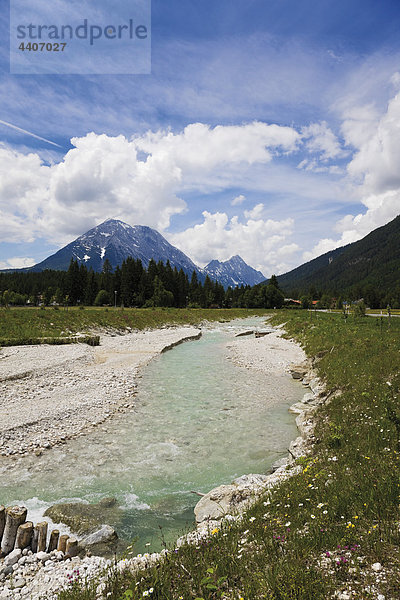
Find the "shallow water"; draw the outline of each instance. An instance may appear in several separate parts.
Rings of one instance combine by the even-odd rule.
[[[139,538],[135,547],[137,551],[154,551],[160,548],[161,533],[169,541],[193,523],[193,509],[198,499],[190,490],[205,492],[222,483],[231,483],[234,478],[246,473],[264,473],[279,458],[285,455],[289,442],[298,435],[293,416],[287,407],[301,399],[305,389],[286,374],[279,377],[266,375],[235,366],[226,356],[226,345],[240,329],[262,325],[262,320],[255,318],[220,325],[203,331],[201,340],[184,343],[152,361],[143,372],[135,409],[129,413],[118,415],[90,434],[78,438],[41,456],[21,459],[11,467],[0,469],[1,490],[0,503],[8,505],[14,502],[28,506],[30,519],[38,521],[47,506],[62,499],[95,502],[106,496],[115,496],[121,509],[113,524],[121,537],[128,540]]]

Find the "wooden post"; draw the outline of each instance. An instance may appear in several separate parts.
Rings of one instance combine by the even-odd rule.
[[[5,525],[5,507],[2,505],[0,505],[0,543],[1,543],[2,538]]]
[[[78,540],[75,538],[71,537],[67,540],[66,545],[66,554],[70,556],[71,557],[77,556],[78,552]]]
[[[19,526],[17,532],[14,548],[23,550],[24,549],[31,545],[31,543],[33,532],[33,522],[27,521]]]
[[[48,524],[45,520],[44,522],[37,523],[37,524],[34,528],[32,543],[32,550],[34,553],[43,551],[44,552],[46,551],[47,533],[48,528]]]
[[[47,552],[50,552],[57,549],[58,542],[59,536],[59,530],[56,529],[51,532],[50,539]]]
[[[1,546],[1,552],[4,557],[6,555],[14,549],[15,540],[18,528],[21,524],[25,522],[27,513],[27,509],[23,507],[14,506],[6,508],[5,513],[5,524]]]
[[[64,534],[59,537],[59,538],[57,550],[66,553],[66,547],[67,541],[69,538],[70,537],[66,534]]]

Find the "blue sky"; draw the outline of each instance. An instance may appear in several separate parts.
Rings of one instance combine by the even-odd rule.
[[[285,271],[339,245],[359,239],[373,229],[390,221],[400,212],[400,40],[400,4],[394,1],[350,0],[345,1],[261,0],[207,2],[152,0],[152,69],[150,75],[10,75],[8,2],[2,2],[0,66],[0,268],[25,266],[37,262],[109,216],[154,227],[201,265],[214,258],[224,260],[237,253],[267,276]],[[28,0],[30,13],[40,12],[43,0]],[[95,3],[107,8],[106,1]]]

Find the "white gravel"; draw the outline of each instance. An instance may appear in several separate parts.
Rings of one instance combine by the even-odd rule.
[[[237,364],[237,365],[277,376],[284,376],[286,371],[294,364],[302,364],[306,359],[306,355],[300,346],[291,340],[285,339],[281,336],[283,332],[279,329],[270,332],[263,337],[257,338],[253,336],[239,337],[227,344],[227,356]]]
[[[190,327],[179,327],[139,332],[122,335],[101,335],[101,346],[93,348],[85,344],[54,346],[26,346],[7,348],[0,350],[0,456],[20,455],[34,451],[38,453],[79,434],[103,422],[113,414],[130,408],[133,403],[140,369],[154,357],[169,347],[200,334],[200,330]]]

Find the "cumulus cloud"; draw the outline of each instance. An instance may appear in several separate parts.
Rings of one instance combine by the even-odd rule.
[[[319,123],[314,123],[306,127],[302,128],[302,137],[307,140],[306,145],[307,150],[311,153],[318,153],[321,161],[325,162],[331,159],[345,156],[347,152],[343,150],[337,137],[329,127],[325,120]]]
[[[347,215],[337,222],[334,229],[341,236],[337,239],[326,238],[319,241],[312,250],[304,253],[302,258],[309,260],[333,249],[357,241],[375,229],[386,224],[400,214],[400,172],[399,168],[400,158],[400,92],[389,102],[385,113],[378,118],[376,108],[370,104],[346,111],[341,129],[347,144],[354,146],[357,150],[347,166],[348,179],[352,186],[350,189],[353,200],[357,200],[367,209],[355,215]]]
[[[28,257],[12,257],[0,262],[0,269],[17,269],[29,267],[35,265],[35,259]]]
[[[261,216],[261,215],[264,210],[264,205],[263,203],[259,203],[252,208],[254,209],[244,211],[244,216],[248,219],[256,219],[256,218]]]
[[[242,194],[237,196],[231,201],[231,205],[233,206],[237,206],[242,204],[246,199],[246,197]]]
[[[184,213],[187,209],[186,203],[180,196],[183,190],[193,188],[207,192],[213,177],[228,177],[232,169],[239,178],[253,165],[269,163],[276,154],[294,151],[301,136],[292,128],[255,122],[238,126],[219,126],[212,128],[205,124],[197,123],[189,125],[181,132],[159,131],[128,139],[122,135],[114,137],[92,133],[70,140],[73,148],[57,163],[45,167],[37,154],[24,155],[5,147],[0,148],[0,211],[1,221],[0,232],[4,241],[31,241],[39,236],[62,244],[110,216],[118,217],[129,222],[149,225],[162,231],[169,227],[171,216]]]
[[[195,225],[182,232],[167,236],[170,241],[192,257],[194,261],[203,266],[217,256],[220,260],[228,260],[232,255],[239,254],[248,264],[261,271],[267,276],[285,270],[286,260],[299,249],[296,243],[284,243],[293,234],[294,221],[290,218],[281,221],[277,220],[246,217],[246,221],[240,222],[238,215],[231,218],[224,212],[211,213],[204,210],[203,215],[203,222]]]

